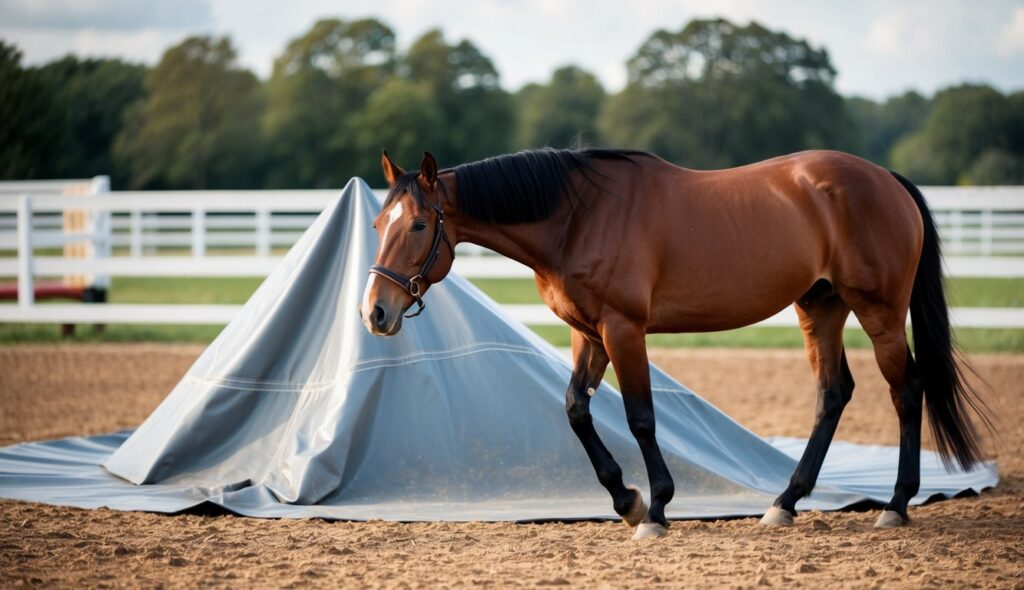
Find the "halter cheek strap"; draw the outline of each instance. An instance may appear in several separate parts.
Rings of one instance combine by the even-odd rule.
[[[444,229],[443,212],[439,205],[431,205],[437,216],[435,226],[435,232],[430,250],[418,273],[412,277],[407,277],[382,265],[375,264],[370,267],[369,273],[381,276],[391,281],[399,286],[414,298],[418,308],[415,312],[404,316],[410,318],[420,315],[426,307],[421,297],[424,290],[424,282],[438,258],[440,253],[440,245],[442,241],[447,245],[449,250],[454,258],[454,250]]]

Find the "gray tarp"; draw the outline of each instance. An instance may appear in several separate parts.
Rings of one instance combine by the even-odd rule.
[[[527,329],[506,317],[495,303],[456,275],[430,289],[427,311],[392,338],[370,337],[361,324],[357,308],[378,241],[370,225],[380,205],[365,182],[355,178],[321,215],[159,407],[135,432],[25,444],[0,449],[0,496],[74,506],[175,512],[207,501],[250,516],[420,520],[505,520],[615,518],[610,502],[566,421],[563,399],[571,368],[562,354]],[[667,514],[675,518],[761,514],[786,485],[804,442],[790,439],[762,440],[653,366],[652,379],[658,423],[657,436],[678,488]],[[864,500],[888,502],[896,473],[897,449],[836,443],[829,452],[817,489],[801,508],[836,509]],[[592,404],[596,428],[623,468],[627,480],[646,488],[645,469],[625,420],[619,392],[602,385]],[[998,478],[993,464],[968,473],[945,473],[934,453],[924,452],[921,492],[915,501],[994,486]]]

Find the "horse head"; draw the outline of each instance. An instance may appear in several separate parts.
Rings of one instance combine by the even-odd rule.
[[[361,308],[361,316],[368,330],[375,335],[393,335],[400,331],[403,317],[416,317],[425,307],[422,297],[431,285],[442,280],[450,271],[454,258],[453,244],[445,227],[441,196],[446,190],[443,180],[439,180],[436,161],[429,152],[425,152],[419,171],[408,173],[392,161],[384,150],[381,163],[390,191],[373,225],[380,238],[375,263],[371,266]],[[415,303],[419,308],[407,316],[406,311]]]

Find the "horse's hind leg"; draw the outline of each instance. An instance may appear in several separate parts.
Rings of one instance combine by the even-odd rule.
[[[923,396],[923,390],[916,365],[907,346],[905,356],[906,360],[902,385],[897,388],[891,385],[895,381],[890,381],[890,394],[900,419],[900,450],[897,479],[893,497],[876,522],[875,528],[893,528],[910,522],[906,507],[919,490],[920,484],[920,454]]]
[[[893,496],[875,524],[876,528],[890,528],[900,526],[909,522],[907,507],[910,500],[917,494],[920,484],[920,456],[923,390],[915,363],[906,338],[906,304],[891,306],[878,303],[871,303],[867,305],[857,305],[854,309],[861,324],[872,341],[877,364],[890,388],[890,395],[898,415],[900,424],[900,451],[897,478]]]
[[[852,396],[854,382],[848,367],[842,341],[843,328],[850,310],[842,299],[832,292],[809,299],[805,298],[797,302],[796,306],[805,343],[805,350],[817,380],[818,396],[816,418],[808,443],[788,486],[761,520],[762,525],[791,525],[796,514],[795,503],[812,491],[844,408]]]
[[[625,487],[622,478],[622,471],[599,437],[593,425],[590,409],[590,397],[601,381],[610,359],[601,345],[590,341],[573,329],[572,336],[572,350],[574,365],[572,377],[566,393],[566,410],[570,425],[584,447],[599,481],[611,494],[615,511],[631,526],[637,526],[645,516],[647,508],[638,489],[634,487]]]

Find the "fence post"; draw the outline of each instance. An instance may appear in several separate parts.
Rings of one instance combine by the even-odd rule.
[[[32,199],[31,195],[23,195],[19,197],[17,217],[18,239],[18,306],[27,307],[34,304],[34,273],[32,227],[33,220]]]
[[[143,254],[143,216],[141,210],[137,209],[130,210],[130,253],[131,257],[141,257]]]
[[[195,208],[192,212],[192,253],[193,257],[204,257],[206,252],[206,243],[205,210],[201,208]]]
[[[991,209],[981,210],[981,254],[988,256],[992,255],[993,249],[993,212]]]
[[[112,212],[108,209],[93,209],[91,215],[93,222],[91,236],[93,243],[93,259],[105,259],[110,257],[112,253],[112,224],[111,220]],[[89,194],[95,198],[110,192],[110,176],[94,176],[90,183]],[[110,277],[106,275],[95,275],[91,287],[106,290],[110,284]]]
[[[952,249],[953,253],[964,254],[964,224],[962,211],[958,208],[950,212],[951,231],[952,243]]]
[[[271,226],[270,211],[265,208],[256,209],[256,253],[258,256],[265,257],[270,255],[271,247],[270,240]]]

